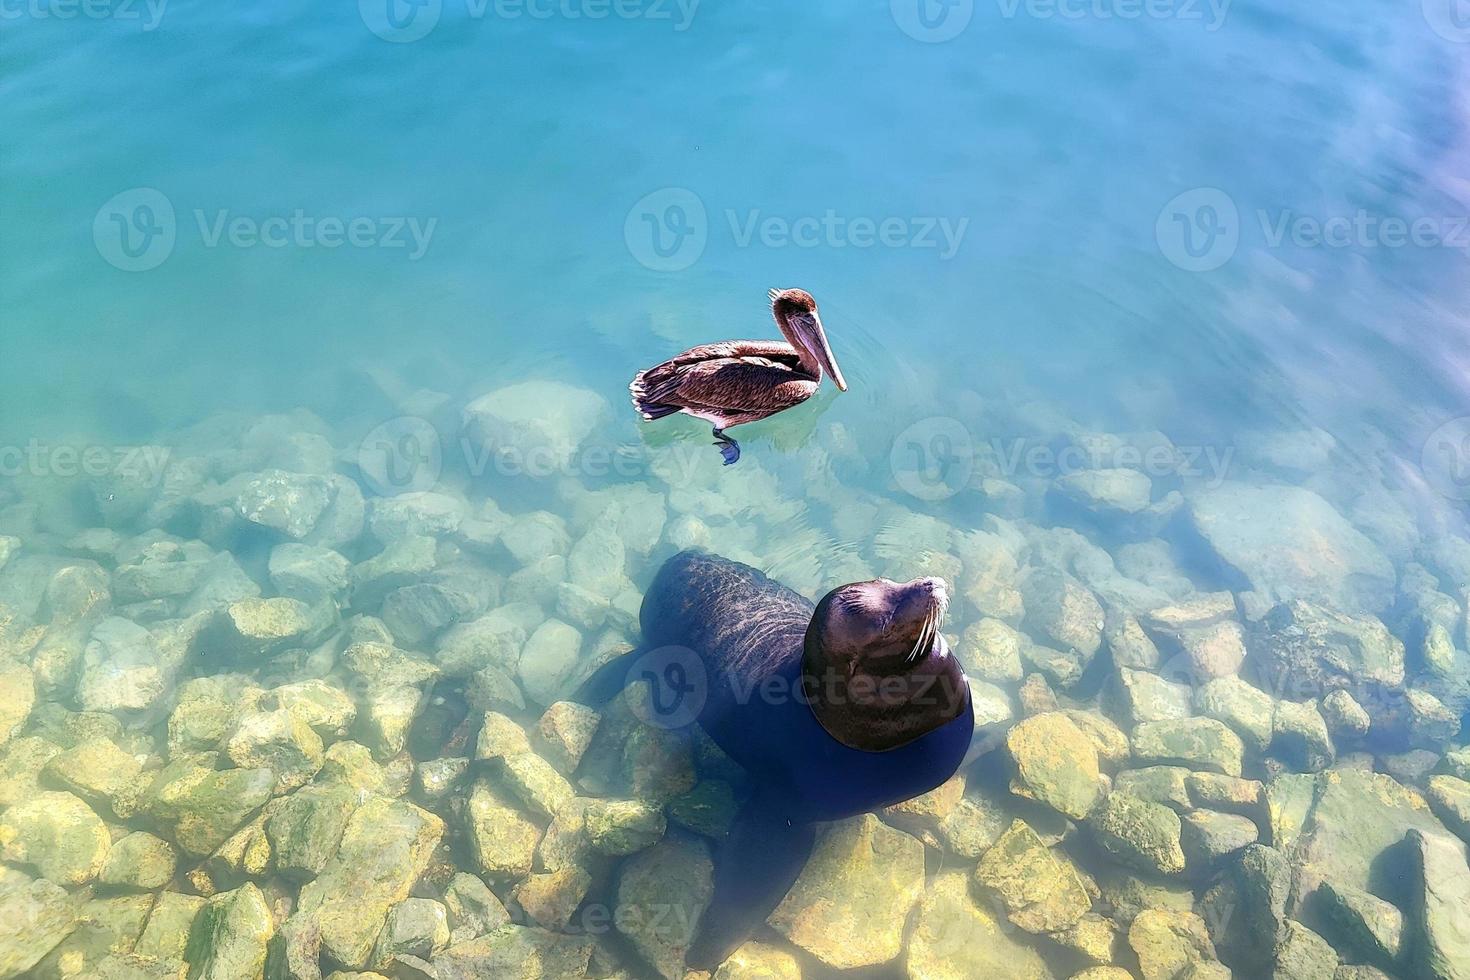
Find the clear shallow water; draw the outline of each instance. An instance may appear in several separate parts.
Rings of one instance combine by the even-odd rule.
[[[470,480],[476,458],[456,441],[458,412],[477,395],[528,378],[556,378],[595,391],[612,405],[590,444],[639,447],[621,478],[582,457],[571,470],[583,484],[642,483],[710,523],[714,549],[757,563],[814,596],[847,577],[900,568],[915,530],[893,510],[844,509],[856,499],[937,516],[962,533],[1003,508],[964,487],[992,475],[1020,485],[1035,524],[1066,523],[1043,505],[1050,479],[1078,466],[1139,465],[1109,442],[1094,455],[1055,456],[1085,433],[1164,433],[1182,453],[1157,469],[1154,498],[1227,480],[1310,487],[1367,534],[1395,566],[1427,561],[1447,595],[1460,588],[1466,443],[1467,156],[1466,45],[1435,3],[1284,11],[1260,3],[1161,8],[1169,16],[1122,18],[1123,6],[978,5],[949,41],[885,3],[639,5],[631,17],[515,17],[446,0],[438,16],[389,27],[371,5],[259,3],[250,11],[176,0],[160,10],[63,19],[54,5],[6,7],[0,31],[0,443],[4,477],[65,476],[55,448],[162,443],[208,453],[210,432],[178,432],[218,413],[315,412],[351,471],[365,436],[423,435],[393,420],[426,418],[440,429],[444,489],[577,519],[571,493],[553,496],[544,482]],[[740,474],[715,474],[703,427],[679,419],[640,429],[622,399],[631,373],[696,342],[773,335],[764,290],[790,284],[816,293],[851,389],[738,433],[747,451]],[[1192,536],[1178,537],[1175,556],[1201,590],[1225,586]],[[1116,529],[1087,530],[1119,558]]]

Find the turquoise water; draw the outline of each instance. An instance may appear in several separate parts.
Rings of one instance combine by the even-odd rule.
[[[1064,565],[1114,612],[1142,618],[1161,604],[1228,589],[1249,629],[1279,600],[1303,596],[1381,619],[1407,647],[1408,679],[1463,716],[1465,588],[1470,587],[1470,384],[1470,84],[1470,22],[1458,0],[1286,8],[1250,0],[971,0],[785,4],[707,0],[440,0],[229,5],[192,0],[76,5],[60,0],[0,0],[0,536],[2,658],[43,670],[31,627],[61,631],[45,585],[67,561],[95,560],[112,579],[161,535],[171,558],[232,557],[257,594],[285,593],[267,560],[292,535],[244,513],[237,478],[270,468],[345,475],[368,496],[369,531],[326,543],[360,566],[397,535],[372,523],[406,489],[451,497],[454,521],[437,524],[439,574],[488,585],[456,616],[469,623],[514,592],[550,619],[569,619],[556,585],[516,573],[586,537],[605,499],[656,501],[647,528],[619,525],[627,549],[618,584],[642,589],[675,547],[694,543],[765,569],[812,598],[859,576],[941,574],[953,580],[955,642],[980,619],[1003,620],[1042,645],[1058,638],[976,582],[983,568],[1018,589],[1027,569]],[[681,417],[642,427],[625,399],[632,374],[698,342],[777,336],[765,296],[771,286],[811,290],[850,387],[738,432],[746,456],[723,472],[704,425]],[[487,454],[467,405],[527,379],[576,389],[528,389],[577,434],[509,437],[510,456]],[[1340,739],[1336,751],[1423,793],[1465,735]],[[1147,518],[1077,497],[1057,480],[1090,469],[1144,471]],[[155,630],[215,606],[193,591],[126,602],[113,581],[113,612]],[[1123,667],[1117,650],[1079,678],[1033,657],[1026,668],[1085,709]],[[637,640],[626,591],[611,589],[577,654]],[[598,948],[586,975],[670,973],[657,950],[633,941]],[[168,757],[160,714],[124,718],[129,750],[157,769]],[[389,632],[409,654],[443,660],[445,625]],[[540,510],[562,532],[498,546],[493,535]],[[843,966],[798,938],[770,930],[814,977]],[[70,676],[37,683],[37,703],[86,708]],[[910,933],[899,952],[856,965],[922,976]],[[918,833],[934,866],[974,868],[977,857]],[[1017,678],[981,673],[1020,716],[1032,712]],[[989,753],[970,777],[1005,797],[1001,754]],[[175,469],[183,511],[155,505],[165,458]],[[1247,778],[1280,776],[1280,748],[1248,755]],[[1059,977],[1080,963],[1047,939],[1035,943]],[[293,663],[288,678],[344,675],[329,660]],[[1205,503],[1219,488],[1270,487],[1267,497]],[[339,592],[331,613],[392,616]],[[526,479],[524,451],[547,450],[548,477]],[[519,925],[515,878],[489,878]],[[36,709],[15,733],[60,737]],[[458,704],[465,686],[440,679],[425,693]],[[77,478],[84,453],[101,453],[101,480]],[[584,770],[579,796],[619,796]],[[196,665],[167,676],[163,713]],[[1435,661],[1428,625],[1442,625],[1451,651]],[[975,556],[998,546],[1015,566],[996,569]],[[533,696],[516,722],[533,728],[545,703]],[[132,507],[133,468],[141,458],[147,487]],[[180,868],[167,890],[204,893]],[[1362,696],[1387,731],[1398,715]],[[602,868],[591,896],[620,880]],[[1139,970],[1137,943],[1116,961]]]

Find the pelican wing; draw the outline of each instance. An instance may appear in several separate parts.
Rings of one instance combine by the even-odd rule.
[[[795,368],[800,366],[800,356],[791,345],[780,341],[737,340],[701,345],[690,349],[649,370],[646,375],[671,369],[675,370],[704,362],[751,358],[776,362]]]
[[[798,369],[793,355],[790,363],[758,355],[700,361],[680,369],[673,393],[675,403],[690,409],[722,412],[731,416],[746,415],[765,416],[798,404],[811,396],[816,386],[816,381]]]
[[[800,357],[791,345],[775,341],[726,341],[692,348],[660,364],[639,373],[630,386],[633,402],[645,418],[657,418],[691,405],[684,400],[683,388],[687,381],[692,391],[711,398],[715,393],[707,390],[713,377],[727,380],[713,382],[716,388],[731,384],[740,371],[722,375],[720,369],[744,364],[793,376],[799,369]],[[781,380],[773,374],[767,374],[762,381],[768,385]],[[761,378],[745,376],[746,384],[762,384]]]

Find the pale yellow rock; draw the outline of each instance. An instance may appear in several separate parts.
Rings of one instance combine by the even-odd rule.
[[[956,871],[942,873],[932,881],[923,895],[916,924],[909,942],[905,967],[908,980],[969,980],[981,978],[1006,978],[1010,980],[1051,980],[1052,974],[1036,950],[1018,940],[1020,934],[997,918],[989,908],[975,902],[970,892],[966,873]]]
[[[876,816],[869,814],[835,824],[820,838],[800,877],[767,921],[786,938],[832,968],[849,969],[886,963],[898,956],[902,949],[903,929],[910,909],[918,899],[924,884],[924,848],[917,839],[885,826]]]
[[[713,980],[801,980],[800,965],[793,955],[776,947],[750,940],[741,946],[724,961],[713,974]]]

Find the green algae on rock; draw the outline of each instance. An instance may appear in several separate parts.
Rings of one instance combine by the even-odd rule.
[[[0,858],[8,862],[35,868],[43,878],[66,885],[83,885],[96,878],[104,866],[112,843],[106,825],[79,797],[63,792],[41,792],[0,812]]]
[[[338,849],[319,876],[301,888],[298,913],[314,917],[320,927],[323,950],[338,962],[353,968],[365,967],[391,907],[406,898],[430,860],[445,831],[442,819],[407,802],[374,797],[362,804],[350,818]]]
[[[1140,763],[1177,765],[1234,776],[1241,776],[1244,750],[1240,738],[1224,724],[1209,718],[1188,718],[1175,721],[1146,722],[1135,727],[1131,740],[1134,756]]]
[[[274,923],[264,896],[256,885],[248,882],[238,890],[219,894],[209,899],[193,920],[185,956],[189,964],[189,980],[232,980],[262,976],[268,944],[274,933]]]
[[[1187,863],[1181,845],[1181,820],[1168,806],[1143,800],[1124,792],[1112,792],[1104,799],[1088,818],[1086,825],[1102,849],[1120,861],[1139,870],[1167,875],[1182,873]]]
[[[1012,785],[1013,792],[1046,804],[1072,819],[1082,819],[1090,811],[1102,791],[1096,744],[1064,713],[1052,712],[1032,716],[1013,726],[1006,738],[1006,745],[1016,769],[1016,775]]]
[[[976,870],[976,882],[998,897],[1007,910],[1009,920],[1018,927],[1034,933],[1058,932],[1074,925],[1091,907],[1091,901],[1072,863],[1048,848],[1027,824],[1017,819],[982,858]]]

